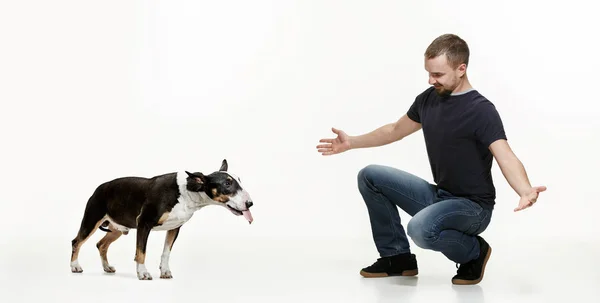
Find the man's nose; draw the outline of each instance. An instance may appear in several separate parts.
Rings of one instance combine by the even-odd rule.
[[[244,204],[246,204],[246,208],[251,208],[249,207],[253,206],[253,202],[252,201],[248,201]]]
[[[428,83],[431,85],[433,85],[437,82],[436,81],[431,75],[428,80]]]

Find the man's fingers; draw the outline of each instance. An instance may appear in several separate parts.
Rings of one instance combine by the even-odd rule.
[[[520,211],[528,207],[526,206],[520,206],[516,208],[515,208],[514,212],[515,210],[515,212]]]
[[[523,209],[521,205],[517,206],[514,210],[515,212],[519,211]]]
[[[535,188],[538,193],[541,192],[546,191],[547,189],[547,187],[545,186],[537,186],[539,187],[535,187]]]
[[[324,138],[326,139],[320,139],[319,142],[324,143],[333,143],[335,139],[330,139]]]
[[[317,145],[317,148],[331,148],[332,146],[332,144],[328,143],[330,144],[321,144]]]
[[[533,201],[529,201],[525,204],[521,205],[521,204],[517,207],[513,210],[516,212],[516,211],[520,211],[522,210],[530,207],[534,204],[535,200],[531,200]]]

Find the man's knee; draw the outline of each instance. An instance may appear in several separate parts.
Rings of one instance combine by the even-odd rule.
[[[365,190],[369,189],[373,190],[374,188],[373,180],[375,176],[377,176],[379,169],[380,171],[380,166],[373,164],[371,164],[366,166],[359,171],[357,175],[357,180],[359,189],[362,193]]]
[[[433,223],[428,221],[426,217],[422,216],[415,216],[408,222],[407,227],[407,234],[417,246],[425,249],[431,249],[436,238],[436,234],[433,227]]]

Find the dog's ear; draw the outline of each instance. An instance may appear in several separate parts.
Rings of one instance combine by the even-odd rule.
[[[200,173],[192,173],[188,171],[185,171],[188,176],[188,180],[190,180],[190,179],[196,183],[200,184],[204,184],[206,180],[206,176],[204,174]]]
[[[187,190],[195,192],[199,192],[204,190],[204,186],[206,182],[206,178],[207,179],[205,175],[201,173],[191,173],[187,171],[185,171],[188,176],[187,180],[187,184],[186,186]]]
[[[223,159],[221,166],[219,170],[220,171],[227,171],[228,169],[228,164],[226,159]]]

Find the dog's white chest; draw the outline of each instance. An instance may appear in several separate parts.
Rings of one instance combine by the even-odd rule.
[[[165,221],[159,226],[154,227],[153,230],[159,231],[170,230],[179,227],[189,220],[192,216],[195,211],[195,209],[185,204],[185,202],[180,202],[175,205],[168,215]]]

